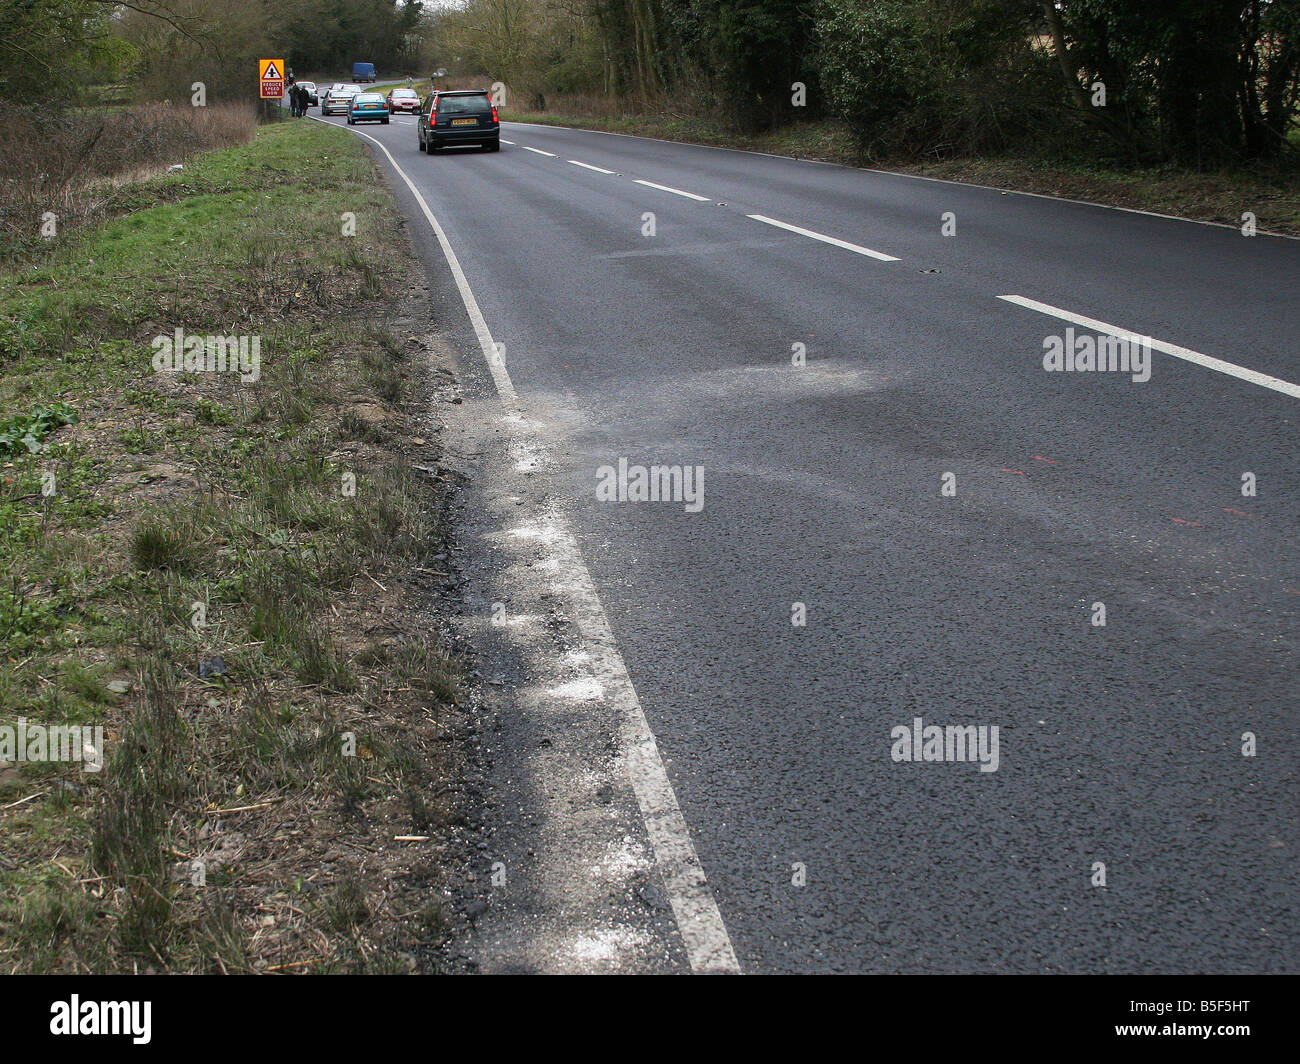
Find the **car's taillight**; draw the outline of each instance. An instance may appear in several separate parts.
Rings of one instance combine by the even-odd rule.
[[[497,109],[494,104],[491,109],[492,119],[493,123],[499,123],[498,113]]]

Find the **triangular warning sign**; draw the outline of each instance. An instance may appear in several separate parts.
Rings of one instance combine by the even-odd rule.
[[[273,60],[268,62],[266,67],[262,75],[262,80],[282,80],[282,76],[278,70]]]

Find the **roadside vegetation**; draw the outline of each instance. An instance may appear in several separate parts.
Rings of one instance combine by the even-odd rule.
[[[813,0],[593,0],[558,6],[543,0],[467,0],[439,15],[439,46],[461,58],[456,74],[481,73],[506,83],[523,108],[560,110],[554,98],[594,98],[625,113],[673,112],[683,117],[714,117],[741,133],[760,133],[811,119],[836,119],[849,129],[865,157],[935,159],[1020,151],[1098,155],[1131,165],[1171,164],[1203,170],[1290,158],[1300,96],[1300,5],[1291,0],[1215,0],[1154,6],[1141,0]]]
[[[463,672],[432,606],[448,571],[442,512],[446,495],[426,399],[440,372],[405,314],[422,291],[396,207],[355,139],[313,122],[284,122],[259,129],[246,143],[189,157],[184,168],[124,182],[91,222],[14,255],[0,267],[0,721],[104,727],[105,767],[94,773],[75,763],[0,763],[0,972],[392,972],[438,969],[445,932],[440,860],[455,810],[455,748]],[[155,339],[184,334],[257,337],[260,363],[247,383],[235,372],[157,372]],[[342,235],[343,211],[355,216],[355,236]]]
[[[1292,0],[1233,0],[1156,6],[1132,0],[812,0],[599,0],[557,6],[542,0],[467,0],[439,15],[438,45],[462,62],[446,64],[453,75],[478,74],[509,86],[507,117],[778,153],[1084,199],[1240,226],[1248,210],[1262,230],[1300,234],[1300,4]]]
[[[161,99],[183,106],[200,85],[210,107],[249,102],[256,58],[279,55],[298,76],[324,84],[349,78],[353,61],[374,62],[381,90],[445,70],[442,88],[503,86],[508,117],[746,148],[1077,198],[1241,226],[1248,211],[1261,231],[1300,233],[1300,0],[1215,0],[1157,5],[1138,0],[572,0],[460,0],[447,4],[361,0],[297,0],[251,7],[241,0],[141,0],[125,8],[95,0],[29,0],[0,22],[0,98],[61,115],[92,103],[121,109]],[[39,170],[58,188],[62,169]],[[2,201],[26,190],[0,189]]]
[[[193,107],[187,98],[178,105],[162,103],[114,107],[68,108],[55,113],[36,107],[19,105],[0,108],[0,265],[29,254],[37,247],[95,219],[109,216],[138,205],[140,180],[184,163],[194,155],[208,149],[249,142],[256,127],[254,108],[246,103]]]

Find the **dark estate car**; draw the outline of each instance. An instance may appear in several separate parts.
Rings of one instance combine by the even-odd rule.
[[[432,153],[446,146],[477,144],[489,151],[498,151],[500,146],[499,134],[500,128],[497,110],[485,90],[447,91],[431,93],[421,109],[418,125],[419,150]]]

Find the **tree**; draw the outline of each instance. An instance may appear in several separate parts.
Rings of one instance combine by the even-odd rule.
[[[1213,167],[1244,160],[1275,157],[1287,149],[1286,134],[1295,119],[1300,96],[1300,0],[1167,0],[1159,6],[1140,0],[1047,0],[1042,4],[1071,101],[1082,113],[1091,107],[1080,87],[1094,78],[1107,84],[1107,108],[1115,106],[1126,136],[1156,155],[1200,167]],[[1109,131],[1115,135],[1119,123],[1111,122]]]

